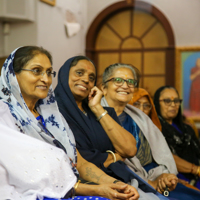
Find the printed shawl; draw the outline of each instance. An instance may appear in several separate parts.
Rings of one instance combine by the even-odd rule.
[[[50,131],[54,138],[46,134],[40,127],[37,120],[28,108],[22,96],[18,82],[15,73],[13,69],[13,62],[16,50],[16,48],[9,56],[6,60],[3,66],[1,71],[0,84],[0,97],[3,102],[7,104],[13,117],[16,126],[19,131],[25,134],[56,146],[61,143],[65,150],[72,163],[72,168],[77,175],[78,173],[74,165],[76,162],[76,153],[75,142],[73,134],[70,129],[68,125],[60,113],[58,109],[57,104],[55,100],[53,90],[51,86],[49,90],[48,95],[45,99],[41,99],[37,102],[36,109],[40,115],[42,115],[46,124],[46,128]]]

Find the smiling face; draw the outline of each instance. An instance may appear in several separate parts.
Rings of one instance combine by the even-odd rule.
[[[109,81],[105,87],[103,88],[103,92],[106,99],[109,105],[112,106],[119,104],[123,105],[125,106],[131,99],[133,95],[134,89],[134,88],[129,87],[125,81],[122,86],[117,86],[112,82],[114,81]],[[113,75],[109,79],[116,77],[122,78],[126,80],[127,79],[134,79],[134,76],[131,70],[132,69],[125,68],[121,67],[123,68],[118,68],[114,71]]]
[[[79,61],[78,61],[77,65],[70,68],[69,76],[69,80],[68,81],[70,89],[76,101],[76,102],[80,102],[88,96],[91,90],[94,86],[96,77],[96,71],[94,66],[90,61],[86,60],[81,60]]]
[[[172,120],[177,116],[179,108],[180,105],[175,105],[173,101],[170,106],[165,105],[164,101],[160,101],[160,113],[163,118],[169,123],[172,124]],[[173,99],[178,99],[179,97],[176,91],[172,88],[167,88],[165,89],[161,92],[159,100],[168,99],[175,100]]]
[[[49,90],[49,88],[52,82],[52,76],[48,76],[45,72],[43,76],[38,75],[37,77],[32,71],[26,71],[22,70],[20,73],[16,73],[16,77],[21,91],[23,97],[27,105],[28,105],[32,102],[36,102],[40,99],[46,98]],[[52,70],[51,62],[50,61],[48,57],[44,54],[37,54],[22,68],[24,69],[31,70],[36,69],[44,71]]]

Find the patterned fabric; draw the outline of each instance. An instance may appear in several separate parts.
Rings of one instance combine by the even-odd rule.
[[[148,142],[144,136],[144,135],[138,126],[135,122],[129,115],[124,112],[122,112],[122,114],[118,116],[120,122],[124,128],[130,132],[135,137],[137,150],[136,156],[139,160],[142,166],[144,166],[152,162],[152,156],[150,146]]]
[[[139,160],[142,166],[144,166],[151,163],[152,161],[152,156],[150,146],[148,142],[144,136],[142,132],[142,131],[139,132],[139,136],[141,143],[141,144],[137,152],[136,156]]]
[[[71,161],[72,168],[75,174],[78,175],[78,172],[75,167],[76,166],[77,158],[74,138],[70,128],[60,113],[58,109],[57,104],[55,100],[53,90],[51,86],[49,90],[48,95],[45,99],[41,99],[37,102],[36,107],[37,112],[43,117],[46,125],[47,130],[53,135],[53,137],[46,134],[46,133],[40,126],[37,120],[31,112],[27,106],[22,96],[20,89],[13,67],[13,62],[16,50],[16,48],[9,56],[6,60],[3,66],[1,71],[0,84],[0,97],[3,102],[7,104],[14,119],[15,124],[19,131],[25,134],[43,141],[45,141],[55,146],[62,148],[67,154]]]
[[[110,200],[108,199],[103,197],[93,196],[76,196],[72,198],[68,198],[68,200]],[[48,198],[44,198],[44,200],[56,200],[58,199]],[[37,200],[39,200],[38,198]],[[63,200],[65,200],[64,198]]]

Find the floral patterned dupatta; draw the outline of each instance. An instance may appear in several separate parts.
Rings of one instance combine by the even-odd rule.
[[[9,56],[6,60],[3,66],[1,71],[0,84],[0,97],[2,101],[8,105],[15,122],[15,124],[20,132],[51,144],[57,147],[57,143],[61,144],[61,145],[67,154],[71,161],[73,167],[76,162],[76,153],[75,142],[73,134],[71,130],[59,111],[55,100],[53,90],[51,85],[47,97],[43,99],[41,99],[37,102],[36,109],[43,118],[45,122],[47,131],[50,131],[54,138],[46,134],[44,130],[40,127],[38,122],[27,106],[22,96],[20,89],[13,67],[13,62],[15,54],[16,48]],[[74,166],[73,168],[74,172],[78,173]]]

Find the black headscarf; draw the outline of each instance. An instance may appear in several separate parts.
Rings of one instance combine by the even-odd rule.
[[[164,89],[174,89],[177,93],[179,97],[178,91],[173,87],[169,86],[162,86],[155,92],[154,99],[154,104],[162,126],[162,132],[165,137],[168,144],[173,154],[174,154],[189,162],[199,165],[200,159],[200,143],[196,137],[195,134],[194,130],[188,125],[183,122],[183,119],[180,105],[177,116],[173,119],[173,123],[178,127],[181,132],[181,133],[173,126],[167,122],[165,120],[161,115],[160,108],[160,104],[159,100],[161,93]]]
[[[104,145],[111,150],[114,151],[114,148],[107,135],[102,127],[99,122],[97,122],[96,118],[88,106],[87,98],[83,100],[82,105],[87,114],[87,118],[85,115],[78,107],[75,101],[75,99],[71,91],[68,83],[69,73],[71,66],[73,62],[77,57],[69,58],[60,69],[58,75],[58,83],[55,90],[55,94],[59,109],[62,114],[72,130],[74,134],[76,141],[76,145],[79,151],[84,158],[100,167],[103,167],[103,164],[107,158],[108,153],[106,153],[106,149],[103,148]],[[113,108],[106,108],[111,116],[117,121],[118,119],[115,112]],[[97,138],[97,135],[102,136]],[[83,57],[82,61],[85,58]],[[101,151],[96,150],[100,149]]]
[[[85,115],[78,107],[75,101],[75,99],[71,91],[68,83],[69,73],[73,60],[78,57],[75,57],[68,59],[60,69],[58,75],[58,82],[57,86],[55,90],[55,94],[59,109],[62,114],[72,130],[74,134],[76,141],[76,146],[79,151],[84,158],[90,162],[94,163],[97,167],[101,168],[104,172],[111,176],[126,182],[126,183],[135,178],[138,180],[140,187],[143,191],[156,193],[156,191],[151,187],[143,180],[136,174],[128,169],[124,162],[120,161],[111,164],[109,167],[105,168],[103,164],[106,161],[108,154],[106,150],[116,151],[115,150],[109,138],[100,123],[97,121],[95,116],[89,108],[88,106],[87,99],[83,100],[82,104],[83,108],[87,113],[87,118]],[[107,107],[105,108],[113,119],[119,123],[118,118],[113,108]]]

